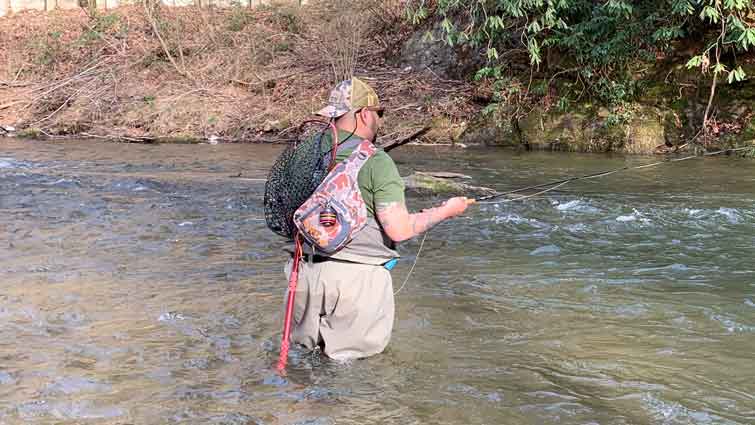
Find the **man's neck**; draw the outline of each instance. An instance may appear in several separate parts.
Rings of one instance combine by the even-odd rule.
[[[370,136],[366,135],[364,127],[358,126],[355,130],[353,125],[350,126],[346,125],[340,125],[336,123],[337,130],[351,134],[353,138],[355,136],[362,139],[370,139]]]

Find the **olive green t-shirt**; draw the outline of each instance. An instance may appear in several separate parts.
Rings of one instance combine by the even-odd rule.
[[[333,254],[320,253],[313,247],[305,242],[304,252],[328,256],[345,261],[367,264],[380,265],[392,259],[401,257],[395,249],[395,243],[387,237],[376,219],[376,206],[382,203],[404,202],[404,184],[392,159],[382,150],[378,149],[362,166],[357,177],[357,182],[367,210],[368,218],[366,226],[341,250]],[[351,132],[339,131],[339,145],[348,142],[349,149],[345,146],[337,153],[336,160],[341,161],[345,159],[352,153],[355,146],[363,140],[359,137],[351,136]],[[320,149],[325,156],[330,155],[333,135],[332,131],[326,131],[321,140]],[[313,137],[310,141],[315,142]]]
[[[376,206],[382,203],[405,202],[405,185],[392,158],[382,149],[378,149],[372,157],[368,159],[361,169],[358,175],[358,184],[368,212],[368,216],[375,217]],[[355,136],[349,137],[350,133],[339,129],[339,143],[343,143],[349,140],[362,140]],[[337,154],[336,160],[341,161],[347,158],[353,150],[341,150]],[[326,138],[327,142],[322,144],[331,147],[332,136]]]

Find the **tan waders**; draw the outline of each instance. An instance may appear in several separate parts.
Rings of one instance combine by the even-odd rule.
[[[346,360],[366,357],[382,352],[390,341],[394,317],[394,303],[391,273],[382,266],[331,260],[319,262],[312,262],[302,259],[300,268],[293,312],[293,321],[291,341],[312,349],[320,345],[327,356],[337,360]],[[289,261],[285,268],[286,276],[290,273],[293,261]]]

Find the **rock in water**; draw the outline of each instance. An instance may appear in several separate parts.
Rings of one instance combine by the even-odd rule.
[[[491,195],[497,193],[494,189],[470,185],[459,182],[459,179],[470,178],[462,174],[439,172],[432,173],[416,172],[403,178],[407,189],[419,195],[471,196],[477,197]]]

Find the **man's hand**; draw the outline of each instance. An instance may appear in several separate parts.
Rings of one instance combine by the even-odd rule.
[[[463,213],[467,208],[469,204],[474,203],[474,199],[469,199],[465,197],[455,197],[449,199],[442,204],[441,209],[442,207],[445,211],[446,218],[449,218],[457,216]]]

